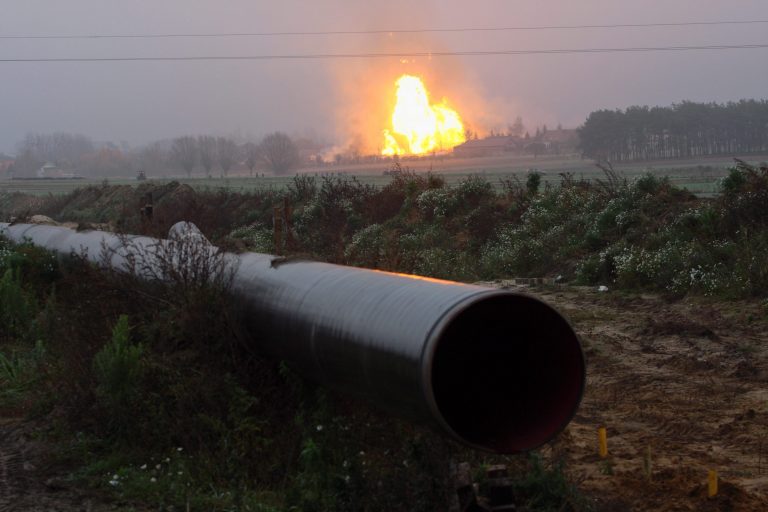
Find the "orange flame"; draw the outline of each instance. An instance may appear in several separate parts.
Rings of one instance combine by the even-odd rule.
[[[430,105],[428,93],[420,77],[409,75],[402,75],[396,82],[396,104],[391,117],[391,127],[383,131],[384,139],[382,154],[388,156],[410,154],[417,155],[440,150],[448,150],[466,141],[464,128],[459,114],[448,106],[445,100],[440,104]]]

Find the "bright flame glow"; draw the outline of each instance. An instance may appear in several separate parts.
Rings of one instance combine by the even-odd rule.
[[[396,103],[391,119],[391,127],[383,131],[384,139],[382,154],[388,156],[408,154],[422,154],[442,150],[448,150],[465,141],[464,127],[458,113],[449,107],[444,99],[440,104],[430,105],[428,92],[421,79],[415,76],[403,75],[396,82]]]

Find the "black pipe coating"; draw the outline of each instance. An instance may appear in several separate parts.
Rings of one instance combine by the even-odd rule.
[[[247,253],[231,257],[236,265],[232,288],[248,310],[248,330],[259,335],[260,348],[267,354],[290,362],[301,374],[329,386],[357,393],[396,413],[437,426],[457,440],[477,448],[504,453],[515,453],[536,448],[556,436],[573,417],[583,394],[586,371],[580,342],[570,325],[555,309],[534,297],[520,293],[433,279],[315,262],[286,260],[263,254]],[[112,267],[123,268],[130,248],[124,247],[124,238],[102,231],[76,232],[63,227],[21,224],[0,224],[0,233],[14,241],[27,240],[62,254],[87,248],[88,259],[102,264],[105,246],[110,248]],[[167,241],[133,236],[129,245],[149,253]]]

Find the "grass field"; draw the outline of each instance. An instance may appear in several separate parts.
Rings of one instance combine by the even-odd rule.
[[[537,158],[504,156],[500,157],[469,158],[431,157],[401,161],[402,167],[421,172],[430,171],[443,176],[448,184],[455,183],[471,175],[482,175],[495,186],[500,186],[502,181],[516,176],[523,181],[529,171],[535,169],[542,173],[544,182],[558,183],[564,173],[569,173],[576,179],[594,180],[604,178],[604,173],[592,161],[579,159],[576,155],[549,155]],[[718,183],[733,163],[731,158],[720,157],[694,160],[674,160],[651,162],[619,164],[614,167],[620,176],[630,179],[649,172],[661,176],[668,176],[674,184],[684,187],[699,195],[706,196],[717,193]],[[199,177],[187,178],[183,176],[153,177],[150,171],[150,181],[159,184],[173,180],[188,184],[198,190],[210,190],[225,189],[241,192],[260,189],[282,189],[292,180],[293,176],[275,176],[266,174],[256,177],[234,174],[230,177]],[[0,192],[21,192],[35,195],[64,194],[81,187],[105,183],[105,178],[89,178],[78,180],[0,180]],[[299,174],[317,174],[340,173],[356,177],[364,183],[382,187],[392,179],[383,173],[392,166],[386,162],[300,169]],[[110,185],[137,185],[142,183],[131,177],[106,179]],[[768,159],[767,156],[748,159],[754,163]]]

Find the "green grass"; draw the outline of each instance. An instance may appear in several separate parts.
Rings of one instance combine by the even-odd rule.
[[[406,159],[401,162],[402,166],[421,172],[431,171],[444,177],[448,185],[457,183],[468,176],[479,174],[484,176],[497,188],[500,181],[517,175],[523,182],[529,169],[536,169],[542,172],[543,182],[560,183],[562,173],[570,173],[576,179],[596,180],[603,177],[603,172],[590,160],[581,159],[576,155],[546,155],[538,158],[514,156],[471,158],[430,158]],[[710,195],[716,192],[717,181],[727,174],[727,170],[733,163],[732,158],[720,158],[620,163],[615,165],[616,172],[629,179],[651,172],[660,176],[669,176],[674,184],[687,188],[697,194]],[[235,175],[229,178],[217,177],[208,178],[196,175],[191,178],[181,177],[156,177],[149,171],[150,182],[160,184],[174,180],[187,184],[198,190],[214,190],[222,188],[239,192],[244,192],[261,189],[283,189],[291,180],[293,175],[273,176],[267,173],[262,177]],[[105,178],[89,178],[80,180],[0,180],[0,192],[20,192],[35,195],[64,194],[85,186],[104,184]],[[391,162],[384,161],[379,163],[354,164],[302,169],[300,173],[315,174],[339,172],[357,177],[362,183],[380,186],[388,184],[391,178],[382,173],[391,167]],[[111,185],[136,185],[143,183],[131,177],[105,179]]]
[[[162,178],[152,179],[148,182],[159,185],[174,181],[186,184],[199,191],[211,191],[225,189],[236,192],[245,192],[269,189],[282,190],[292,181],[293,176],[268,176],[261,178],[242,177],[222,178]],[[82,180],[8,180],[0,181],[0,192],[12,193],[17,192],[40,196],[51,194],[62,195],[79,188],[103,184],[105,179],[86,179]],[[717,192],[718,179],[726,175],[725,169],[713,176],[695,175],[696,169],[675,169],[674,174],[664,171],[659,171],[659,175],[669,175],[673,183],[688,189],[695,194],[713,194]],[[485,177],[498,189],[502,180],[517,178],[524,182],[527,175],[527,170],[505,170],[489,172],[479,169],[475,172],[442,174],[448,185],[453,185],[470,176],[478,174]],[[381,174],[354,175],[364,184],[382,187],[391,181],[391,177]],[[575,179],[595,180],[604,177],[599,169],[589,169],[573,174]],[[560,174],[545,170],[541,180],[545,183],[559,184],[562,178]],[[127,178],[107,179],[109,185],[126,185],[137,186],[143,182]],[[636,168],[619,171],[628,179],[642,175],[647,169]]]

